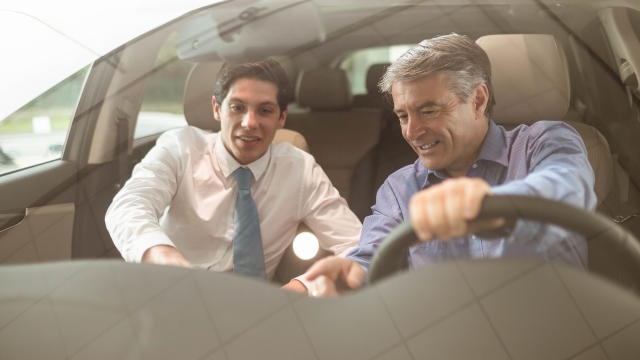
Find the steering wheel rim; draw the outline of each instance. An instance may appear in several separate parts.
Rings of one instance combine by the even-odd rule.
[[[484,199],[477,219],[486,219],[498,217],[504,217],[509,224],[518,219],[532,220],[560,226],[568,230],[582,234],[589,242],[604,238],[611,243],[615,255],[628,256],[630,265],[635,269],[635,274],[640,274],[640,244],[633,234],[600,214],[557,201],[536,197],[512,195],[493,195]],[[369,272],[369,282],[374,283],[394,273],[407,268],[407,263],[398,259],[406,259],[406,252],[409,247],[416,243],[417,239],[409,220],[394,229],[382,242],[374,254]]]

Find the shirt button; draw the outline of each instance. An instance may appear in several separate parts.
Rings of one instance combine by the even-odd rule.
[[[471,236],[472,240],[477,240],[477,239],[476,235],[473,235]]]
[[[478,166],[479,165],[474,163],[472,166],[473,169],[476,169]]]

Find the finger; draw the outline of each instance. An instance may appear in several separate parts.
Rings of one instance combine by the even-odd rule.
[[[314,280],[314,290],[311,296],[318,297],[336,297],[338,294],[338,292],[334,281],[325,276],[321,275]]]
[[[345,282],[349,288],[353,289],[357,289],[361,287],[364,282],[366,275],[364,268],[357,262],[353,261],[348,267],[344,277]]]
[[[464,207],[464,191],[459,185],[459,183],[456,183],[445,189],[446,193],[443,200],[445,217],[448,230],[446,234],[441,235],[440,240],[446,240],[464,235],[466,232],[467,225],[463,215]]]
[[[428,201],[425,201],[426,214],[425,221],[434,238],[441,240],[448,240],[448,222],[446,218],[444,199],[445,199],[446,189],[442,185],[431,189]]]
[[[428,195],[421,191],[411,197],[409,206],[410,216],[412,226],[418,237],[421,241],[427,241],[432,239],[432,234],[429,230],[428,224],[425,220],[427,216],[426,213],[426,208],[424,205],[424,199]]]
[[[344,265],[343,261],[353,262],[350,259],[340,258],[336,256],[330,256],[320,260],[313,264],[309,270],[305,274],[305,278],[310,281],[314,280],[318,277],[322,275],[326,276],[335,281],[341,272]]]
[[[490,194],[490,187],[484,180],[480,179],[473,179],[465,184],[464,195],[465,198],[464,203],[464,218],[467,220],[471,220],[476,218],[479,213],[484,197]]]

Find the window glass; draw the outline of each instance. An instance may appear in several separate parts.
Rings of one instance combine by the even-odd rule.
[[[153,70],[149,78],[140,112],[136,124],[134,139],[163,132],[169,129],[187,125],[183,110],[183,97],[185,82],[193,63],[182,61],[176,55],[176,38],[175,34],[170,36],[160,51]]]
[[[371,65],[379,63],[390,63],[394,61],[407,50],[412,46],[410,45],[398,45],[387,47],[378,47],[359,50],[352,53],[343,59],[339,66],[346,72],[351,88],[352,94],[357,95],[366,93],[366,75],[368,70]]]
[[[61,158],[67,134],[71,124],[90,66],[86,66],[31,101],[9,116],[0,120],[0,174],[9,172]]]

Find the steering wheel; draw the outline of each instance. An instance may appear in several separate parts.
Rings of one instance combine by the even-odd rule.
[[[619,268],[601,271],[590,264],[590,269],[636,290],[640,288],[640,243],[635,236],[622,227],[602,215],[560,202],[537,197],[508,195],[509,196],[489,196],[484,199],[477,219],[487,219],[501,217],[512,223],[519,218],[557,225],[585,236],[591,249],[595,243],[604,242],[606,249],[615,260],[606,264],[610,268],[613,263]],[[374,283],[396,272],[407,268],[407,249],[416,243],[416,237],[410,222],[406,221],[391,232],[383,241],[374,255],[369,273],[369,283]],[[621,269],[619,264],[623,264]]]

